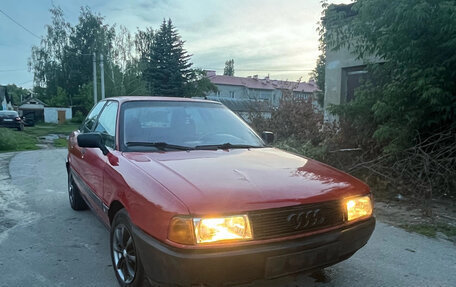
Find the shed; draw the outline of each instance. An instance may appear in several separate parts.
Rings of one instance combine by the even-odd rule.
[[[50,107],[44,107],[44,122],[49,123],[55,123],[62,124],[67,120],[73,119],[72,118],[72,109],[70,108]]]

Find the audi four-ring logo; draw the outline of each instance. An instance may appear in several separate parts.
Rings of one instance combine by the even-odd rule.
[[[320,213],[320,209],[314,209],[316,210],[303,211],[298,213],[294,213],[290,214],[287,218],[287,221],[293,226],[295,230],[316,226],[321,224],[325,221],[325,217],[323,217]]]

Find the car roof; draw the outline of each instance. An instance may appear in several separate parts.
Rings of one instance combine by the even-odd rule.
[[[122,96],[118,97],[112,97],[104,99],[106,100],[115,100],[121,103],[125,102],[136,101],[163,101],[182,102],[199,102],[210,103],[221,104],[220,102],[208,100],[198,98],[194,98],[172,97],[166,97],[146,96]]]

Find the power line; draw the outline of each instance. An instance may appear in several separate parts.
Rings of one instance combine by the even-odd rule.
[[[10,72],[23,71],[27,71],[27,69],[7,69],[5,70],[0,70],[0,72]]]
[[[16,24],[35,37],[41,40],[41,37],[40,37],[25,27],[10,16],[0,9],[0,13],[4,14],[7,17]]]
[[[33,78],[32,80],[24,81],[26,82],[19,83],[16,85],[22,85],[33,81]]]

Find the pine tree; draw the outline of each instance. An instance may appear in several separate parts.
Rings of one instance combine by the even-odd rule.
[[[150,90],[150,94],[154,96],[160,96],[181,97],[186,95],[185,87],[187,82],[192,79],[193,74],[191,67],[190,56],[184,48],[184,42],[179,35],[170,18],[168,21],[164,20],[159,29],[154,35],[154,40],[151,46],[149,60],[143,74],[145,80],[148,84]]]

